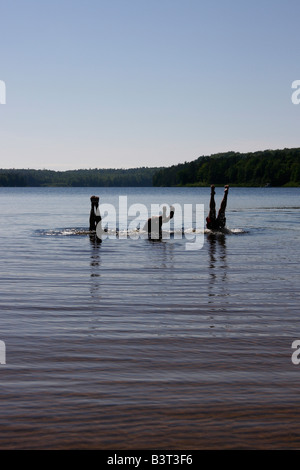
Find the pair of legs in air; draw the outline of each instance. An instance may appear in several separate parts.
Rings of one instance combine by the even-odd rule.
[[[172,205],[170,208],[170,213],[168,217],[166,214],[166,206],[164,206],[163,209],[163,214],[159,216],[153,216],[149,218],[144,227],[143,230],[148,232],[148,239],[151,240],[161,240],[162,238],[162,224],[167,222],[171,219],[173,218],[175,209]]]
[[[215,186],[211,184],[211,189],[210,208],[208,217],[206,218],[207,228],[213,231],[221,230],[225,228],[226,222],[225,212],[227,203],[227,199],[229,187],[230,186],[226,185],[224,191],[224,196],[219,209],[218,216],[216,216],[216,208],[214,196],[215,194]]]
[[[101,221],[101,217],[99,209],[99,197],[97,196],[91,196],[90,201],[91,199],[91,208],[89,222],[89,230],[92,231],[96,231],[97,224]]]

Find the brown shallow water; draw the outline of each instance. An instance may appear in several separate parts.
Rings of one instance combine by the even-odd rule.
[[[300,448],[299,413],[300,366],[291,363],[292,341],[300,339],[299,310],[299,189],[272,190],[231,189],[228,216],[233,228],[242,229],[231,235],[211,238],[206,235],[203,249],[187,253],[182,239],[151,243],[146,240],[105,240],[100,245],[86,235],[67,235],[65,229],[79,226],[85,220],[90,190],[54,189],[1,189],[1,268],[0,301],[1,322],[0,339],[6,344],[6,365],[0,365],[0,449],[78,448],[91,449],[157,449]],[[159,196],[170,203],[184,201],[207,203],[207,189],[156,190],[126,190],[139,201]],[[112,189],[105,192],[107,200],[113,199],[120,190]],[[76,207],[71,214],[65,208]]]
[[[44,354],[39,353],[37,367],[31,366],[35,358],[25,357],[22,361],[30,363],[6,374],[6,385],[1,394],[1,448],[60,448],[139,449],[290,448],[300,447],[299,419],[299,379],[290,363],[290,352],[285,341],[256,340],[250,339],[245,341],[231,340],[229,349],[228,341],[206,339],[199,341],[171,339],[162,343],[159,339],[146,342],[142,340],[115,340],[113,346],[110,341],[92,339],[88,342],[69,340],[61,342],[43,341]]]

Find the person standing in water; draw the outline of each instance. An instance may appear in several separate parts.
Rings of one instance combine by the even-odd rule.
[[[101,220],[101,217],[99,209],[99,198],[100,197],[92,195],[90,199],[91,201],[91,208],[89,222],[89,230],[92,231],[96,231],[96,228],[98,224]]]
[[[168,217],[166,214],[166,206],[164,206],[163,209],[163,214],[159,216],[153,216],[149,218],[144,227],[143,230],[148,232],[148,239],[151,240],[161,240],[162,238],[162,224],[167,222],[171,219],[173,218],[175,209],[172,205],[170,208],[170,214]]]
[[[218,215],[216,218],[216,208],[214,196],[215,194],[215,186],[211,184],[211,189],[210,208],[208,217],[206,219],[206,224],[207,228],[213,231],[218,231],[224,229],[226,224],[226,220],[225,213],[227,202],[227,198],[229,189],[229,185],[226,185],[224,189],[224,196],[219,209]]]

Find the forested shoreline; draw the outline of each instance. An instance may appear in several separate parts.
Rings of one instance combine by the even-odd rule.
[[[230,152],[216,154],[208,156],[202,156],[193,161],[162,168],[151,168],[145,167],[129,169],[84,169],[63,171],[26,169],[0,169],[0,187],[32,187],[49,186],[60,187],[145,187],[154,186],[158,187],[185,186],[207,186],[211,184],[220,185],[228,184],[238,186],[300,186],[300,148],[278,150],[268,150],[248,153]]]
[[[213,183],[217,185],[229,184],[239,186],[300,186],[300,148],[292,148],[294,149],[273,150],[269,150],[247,153],[229,152],[200,157],[196,160],[158,170],[153,177],[153,186],[207,186]]]
[[[132,169],[86,169],[62,171],[26,169],[0,169],[0,186],[9,187],[41,187],[39,186],[70,187],[142,187],[153,186],[153,175],[159,168],[149,168],[143,167]]]

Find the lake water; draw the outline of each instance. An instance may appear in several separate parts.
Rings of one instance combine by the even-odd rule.
[[[102,203],[118,204],[118,196],[127,196],[128,204],[141,203],[149,207],[150,203],[204,204],[207,214],[210,192],[207,188],[0,188],[0,261],[0,340],[5,342],[7,363],[0,366],[0,449],[88,448],[101,449],[159,449],[300,448],[300,365],[292,363],[292,341],[300,339],[299,280],[300,188],[230,188],[226,222],[232,233],[212,237],[205,233],[201,250],[186,251],[186,240],[172,237],[155,243],[142,238],[106,239],[99,243],[87,234],[91,194],[99,194]],[[223,188],[216,188],[217,207],[223,195]]]

